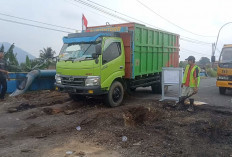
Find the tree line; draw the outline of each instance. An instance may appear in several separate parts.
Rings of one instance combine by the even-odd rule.
[[[14,46],[15,48],[14,42],[9,48],[7,51],[3,51],[5,50],[3,43],[2,45],[0,49],[0,50],[4,52],[4,60],[7,62],[8,66],[8,71],[13,72],[28,72],[37,69],[46,69],[51,65],[55,65],[55,64],[52,60],[56,52],[50,47],[44,48],[41,51],[40,49],[40,53],[39,58],[33,59],[29,59],[28,55],[27,55],[24,63],[19,64],[19,63],[17,59],[17,53],[14,53]]]

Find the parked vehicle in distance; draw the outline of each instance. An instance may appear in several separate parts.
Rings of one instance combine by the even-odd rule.
[[[219,93],[221,94],[225,94],[226,92],[226,90],[231,90],[232,88],[232,44],[227,44],[229,45],[224,45],[224,47],[222,49],[219,60],[217,70],[217,80],[216,84],[218,88],[219,86]]]

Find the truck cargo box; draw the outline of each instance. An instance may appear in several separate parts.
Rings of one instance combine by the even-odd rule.
[[[178,67],[179,63],[179,35],[172,33],[163,31],[156,29],[150,28],[140,24],[134,23],[126,23],[122,24],[107,25],[92,27],[88,27],[86,31],[88,32],[101,31],[115,31],[120,32],[120,35],[123,40],[125,51],[125,58],[126,56],[125,63],[126,67],[125,68],[125,78],[129,78],[133,79],[138,76],[153,74],[162,71],[162,67]]]

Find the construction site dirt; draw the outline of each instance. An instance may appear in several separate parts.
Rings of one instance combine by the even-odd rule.
[[[159,100],[147,99],[141,99],[130,96],[126,96],[122,106],[114,108],[110,108],[104,105],[101,100],[91,98],[78,102],[71,100],[67,94],[61,93],[54,91],[43,91],[39,92],[29,92],[23,95],[15,97],[9,97],[4,101],[0,103],[0,156],[3,157],[71,157],[130,157],[154,156],[158,157],[171,156],[232,156],[232,112],[205,105],[195,107],[195,113],[188,113],[185,108],[178,110],[172,107],[172,102],[159,102]]]

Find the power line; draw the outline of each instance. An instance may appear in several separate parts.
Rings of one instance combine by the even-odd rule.
[[[0,18],[1,21],[12,22],[10,23],[15,23],[19,24],[24,25],[35,27],[45,29],[54,31],[66,33],[71,33],[73,32],[69,32],[61,30],[50,28],[36,25],[34,25],[26,23],[14,21],[6,19],[4,19]]]
[[[68,29],[76,30],[77,29],[67,27],[59,26],[58,25],[50,24],[34,20],[23,18],[15,16],[2,13],[0,13],[0,15],[2,15],[15,18],[24,20],[28,21],[35,22],[47,25],[63,28]],[[104,6],[94,2],[90,0],[86,0],[97,5],[101,7],[103,7],[107,9],[115,12],[122,15],[143,23],[144,23],[143,21],[136,19],[132,17],[126,15],[122,13],[116,11]],[[208,43],[201,41],[197,40],[186,37],[184,37],[188,39],[181,39],[183,38],[179,39],[182,40],[194,43],[201,44],[199,43],[206,44],[210,44],[212,43]],[[13,23],[24,24],[29,26],[33,26],[46,29],[53,30],[57,30],[55,29],[49,28],[35,25],[23,23],[21,22],[15,22]],[[78,0],[81,4],[85,5],[94,9],[96,9],[97,7],[80,0]],[[107,13],[109,12],[102,11],[104,10],[98,8],[98,9],[97,10],[102,12],[112,16],[118,18],[118,16],[114,16],[116,15],[110,13],[110,14]],[[156,28],[157,28],[156,26],[146,23],[145,24],[155,27]],[[65,32],[67,31],[58,30],[57,31]],[[10,20],[9,20],[7,21],[10,22],[14,22]],[[70,2],[72,4],[77,6],[77,5]],[[2,20],[6,21],[8,20],[3,19]],[[77,3],[77,0],[73,0],[76,1]],[[122,19],[121,17],[120,19]]]
[[[100,8],[90,4],[84,1],[80,0],[73,0],[75,1],[82,4],[92,8],[106,14],[119,19],[123,21],[130,22],[130,21],[126,19],[111,13],[104,10]]]
[[[155,14],[169,23],[170,23],[175,26],[182,30],[183,30],[194,35],[205,37],[217,37],[215,36],[209,36],[197,34],[188,30],[184,28],[179,26],[179,25],[176,24],[164,17],[157,13],[149,7],[143,3],[138,0],[136,1],[138,2],[143,6]]]
[[[83,5],[85,5],[89,7],[91,6],[97,5],[105,9],[107,9],[113,12],[124,16],[140,22],[143,24],[145,24],[153,27],[160,30],[164,31],[169,32],[169,31],[159,28],[153,25],[140,20],[132,17],[130,16],[128,16],[124,14],[114,10],[102,5],[97,3],[90,0],[86,0],[89,2],[93,3],[94,4],[90,4],[86,2],[85,3],[85,4],[79,1],[82,1],[80,0],[73,0],[75,1],[82,4]],[[210,44],[212,43],[209,43],[202,41],[186,37],[183,36],[183,37],[193,41],[201,42],[203,43]],[[111,16],[115,18],[119,18],[118,17],[118,16],[116,17],[115,14],[111,13],[110,17]],[[95,6],[96,7],[91,7],[91,8],[96,10],[95,8],[97,7]],[[130,20],[125,20],[128,21]],[[102,8],[101,10],[103,10]],[[103,13],[105,13],[104,11]]]
[[[75,30],[77,29],[62,26],[51,24],[39,21],[28,19],[20,17],[15,16],[2,13],[0,13],[0,15],[1,15],[5,16],[19,19],[27,21],[34,22],[46,25],[57,27],[66,29]]]
[[[155,28],[156,29],[160,29],[160,30],[168,32],[168,31],[161,28],[159,28],[155,26],[148,23],[146,23],[142,21],[126,15],[122,13],[120,13],[116,11],[106,7],[97,3],[90,1],[91,2],[100,6],[103,8],[105,8],[103,9],[102,9],[98,7],[95,7],[97,6],[83,1],[81,0],[73,0],[76,2],[91,8],[101,12],[105,14],[109,15],[115,18],[117,18],[124,21],[129,22],[131,21],[127,19],[119,16],[113,13],[110,13],[104,10],[105,9],[111,10],[113,12],[117,12],[117,13],[125,16],[135,20],[144,23],[142,24],[146,24]]]
[[[193,53],[202,55],[211,56],[207,54],[194,51],[183,48],[181,48],[181,50]]]
[[[116,13],[124,16],[129,18],[140,22],[151,26],[157,29],[159,29],[164,30],[148,23],[144,23],[146,22],[140,20],[127,15],[119,12],[115,10],[111,9],[107,7],[97,3],[90,0],[87,0],[87,1],[92,3],[101,7],[109,10]],[[166,31],[165,29],[164,31]]]
[[[208,44],[212,45],[212,43],[207,42],[198,40],[196,39],[188,38],[190,37],[180,36],[183,38],[187,38],[185,39],[190,40],[194,42],[200,42],[198,43]]]
[[[182,38],[179,39],[186,42],[194,43],[192,44],[197,44],[205,46],[211,46],[211,44],[199,42],[194,41]]]
[[[89,11],[93,13],[93,14],[97,14],[106,18],[108,18],[116,22],[120,22],[118,21],[113,19],[105,16],[93,11],[89,10],[87,11]],[[69,3],[83,9],[87,9],[79,6],[80,5],[75,4],[72,2],[68,0],[63,0],[66,1],[68,3]]]
[[[201,57],[204,56],[208,56],[210,55],[201,54],[193,52],[183,50],[179,52],[182,53],[180,52],[184,53],[184,54],[188,53],[188,55],[201,56]]]

